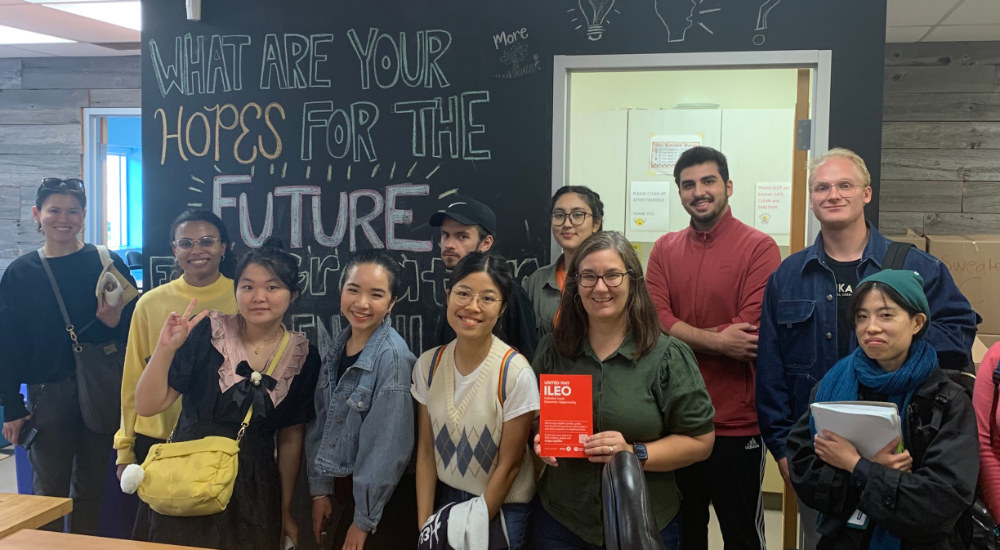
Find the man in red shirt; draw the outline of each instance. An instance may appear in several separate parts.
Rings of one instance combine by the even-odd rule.
[[[676,471],[676,480],[683,496],[681,516],[685,550],[708,549],[709,503],[715,507],[726,549],[765,549],[761,485],[764,472],[765,450],[758,426],[754,396],[754,362],[757,345],[757,330],[766,282],[781,260],[777,245],[771,237],[735,219],[727,202],[733,191],[725,155],[708,147],[695,147],[682,154],[673,170],[680,200],[692,219],[689,228],[665,235],[657,241],[648,259],[647,280],[664,332],[687,343],[695,351],[699,366],[716,410],[714,450],[708,460]]]

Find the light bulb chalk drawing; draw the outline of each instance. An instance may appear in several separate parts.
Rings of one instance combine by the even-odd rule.
[[[767,19],[769,14],[774,7],[781,3],[781,0],[765,0],[761,5],[759,11],[755,29],[758,33],[753,38],[754,45],[762,45],[765,40],[765,35],[759,32],[768,29]]]
[[[683,42],[686,37],[686,33],[693,25],[694,12],[697,6],[697,0],[655,0],[654,5],[654,9],[657,15],[667,30],[668,38],[668,42]]]
[[[602,38],[605,31],[604,27],[605,19],[612,10],[615,0],[578,0],[579,9],[585,19],[587,26],[587,36],[590,41],[596,41]]]

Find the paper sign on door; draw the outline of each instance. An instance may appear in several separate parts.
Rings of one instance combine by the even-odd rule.
[[[593,432],[592,380],[590,375],[544,375],[540,376],[541,386],[540,435],[541,455],[548,457],[563,457],[586,458],[583,448],[586,440]]]

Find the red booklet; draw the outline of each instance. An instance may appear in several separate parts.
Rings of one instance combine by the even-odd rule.
[[[586,458],[583,447],[586,440],[593,432],[592,380],[590,375],[544,375],[540,376],[541,386],[540,435],[541,455],[547,457],[561,457]]]

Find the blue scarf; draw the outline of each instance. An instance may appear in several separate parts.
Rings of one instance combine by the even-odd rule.
[[[816,393],[815,402],[844,401],[854,401],[858,399],[859,385],[863,385],[880,394],[887,395],[890,402],[894,403],[898,406],[902,422],[905,427],[907,407],[915,390],[928,380],[938,366],[937,355],[933,348],[923,340],[917,340],[911,344],[907,358],[902,367],[894,372],[886,372],[877,363],[866,355],[861,347],[857,347],[852,354],[840,360],[822,379]],[[900,550],[901,540],[876,524],[869,548],[873,550]],[[816,434],[815,423],[810,419],[812,435]]]

